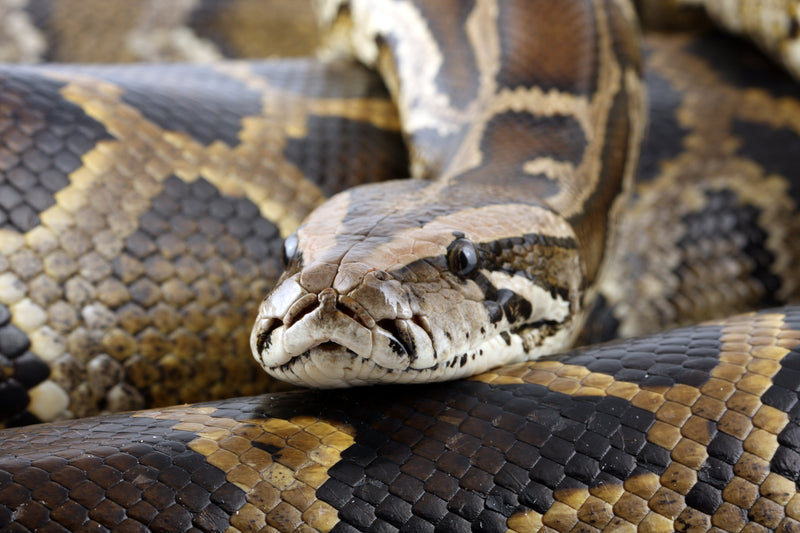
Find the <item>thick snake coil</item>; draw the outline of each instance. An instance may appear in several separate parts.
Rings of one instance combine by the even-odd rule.
[[[247,355],[253,292],[265,290],[276,277],[279,236],[287,271],[260,309],[251,340],[258,361],[281,379],[320,386],[447,379],[560,350],[568,342],[634,334],[797,299],[798,170],[800,166],[800,102],[796,85],[749,50],[720,36],[649,36],[643,73],[632,7],[625,1],[535,2],[332,2],[321,7],[332,48],[349,52],[380,71],[399,110],[399,119],[374,73],[340,60],[117,67],[85,66],[3,67],[0,80],[0,407],[7,425],[265,390]],[[785,307],[500,367],[461,382],[283,393],[58,422],[0,431],[0,527],[4,530],[241,531],[800,531],[800,308]],[[755,15],[749,2],[711,2],[710,14],[796,68],[797,5],[766,5]],[[164,44],[168,55],[185,46],[211,54],[199,40],[159,28],[189,13],[191,2],[158,4],[125,42],[146,55]],[[57,26],[58,3],[41,12],[2,4],[18,29],[28,16]],[[409,165],[416,179],[357,187],[331,199],[293,230],[322,197],[366,181],[403,177]],[[632,181],[644,117],[642,84],[650,91],[650,130]],[[125,3],[116,18],[135,18],[136,4]]]

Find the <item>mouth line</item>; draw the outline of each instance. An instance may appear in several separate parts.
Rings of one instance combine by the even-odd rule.
[[[331,352],[338,351],[337,357],[347,356],[348,360],[346,366],[351,369],[361,365],[372,367],[375,371],[389,375],[416,375],[436,372],[440,366],[437,362],[433,367],[423,368],[419,368],[405,367],[401,369],[392,368],[384,366],[378,363],[371,358],[361,356],[350,350],[342,346],[332,342],[327,342],[320,345],[316,346],[294,357],[289,361],[280,365],[268,368],[271,372],[284,375],[297,374],[295,368],[302,367],[303,363],[310,361],[315,364],[313,358],[312,351],[316,350],[329,351]],[[363,385],[374,384],[380,383],[376,380],[375,382],[363,383]],[[329,348],[323,345],[331,345]]]
[[[357,353],[345,343],[329,338],[318,342],[310,341],[303,351],[289,355],[289,359],[277,365],[265,366],[271,370],[285,371],[309,358],[315,349],[320,353],[335,354],[342,356],[357,357],[363,362],[388,372],[402,371],[415,373],[435,370],[441,366],[448,367],[454,361],[462,360],[466,357],[474,359],[479,355],[484,356],[481,346],[475,346],[461,354],[453,355],[443,360],[436,354],[430,365],[419,367],[411,366],[417,360],[417,349],[412,335],[403,330],[403,325],[412,322],[421,329],[429,340],[433,338],[430,325],[424,317],[414,315],[411,319],[389,318],[373,321],[373,327],[368,329],[373,336],[380,335],[398,358],[405,359],[409,362],[400,368],[382,364],[370,355],[365,356]],[[536,321],[498,332],[493,336],[484,338],[481,344],[495,338],[502,339],[510,346],[510,335],[522,338],[527,350],[541,345],[543,340],[559,331],[564,324],[558,320],[545,320]],[[259,352],[263,358],[264,353],[272,344],[273,334],[282,328],[284,333],[299,324],[296,323],[287,328],[284,322],[273,317],[273,322],[258,335],[257,340]],[[365,323],[347,313],[348,318],[363,328]],[[534,330],[538,335],[530,335]]]
[[[397,356],[413,362],[419,358],[436,359],[432,327],[427,317],[415,314],[408,318],[398,317],[373,318],[359,303],[346,296],[339,296],[336,306],[314,305],[315,296],[306,295],[293,304],[282,317],[268,316],[258,318],[260,324],[255,333],[254,348],[263,358],[276,341],[285,346],[290,342],[295,346],[286,352],[292,358],[324,343],[330,343],[355,352],[364,357],[365,352],[379,346],[388,347]],[[334,332],[350,330],[338,338]],[[328,334],[316,335],[312,332],[326,330]],[[364,337],[372,337],[368,345],[364,345]],[[349,342],[348,335],[352,337],[353,343]]]

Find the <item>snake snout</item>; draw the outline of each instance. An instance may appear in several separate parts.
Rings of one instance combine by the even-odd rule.
[[[262,305],[251,339],[253,351],[257,358],[268,371],[289,365],[293,368],[300,364],[309,372],[311,367],[319,366],[326,374],[354,366],[354,356],[360,361],[357,365],[373,365],[384,373],[412,368],[425,369],[437,364],[431,328],[426,318],[414,315],[397,287],[387,287],[387,283],[396,284],[378,274],[366,276],[358,286],[344,294],[330,286],[313,293],[294,280],[286,280],[269,295]]]

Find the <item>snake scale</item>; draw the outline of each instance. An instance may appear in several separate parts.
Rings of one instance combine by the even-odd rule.
[[[387,3],[377,10],[356,1],[324,5],[333,49],[350,48],[384,77],[341,58],[134,66],[49,65],[0,67],[0,410],[8,429],[0,431],[0,529],[14,531],[316,531],[800,531],[800,355],[800,308],[787,306],[656,333],[664,328],[797,300],[800,108],[796,83],[740,41],[711,32],[648,35],[641,54],[632,8],[626,1]],[[120,3],[103,31],[117,57],[210,59],[260,38],[238,2]],[[284,379],[328,386],[343,376],[353,383],[406,380],[407,370],[430,377],[440,366],[456,378],[531,353],[550,353],[574,336],[583,344],[620,336],[647,335],[495,368],[468,379],[443,383],[285,392],[225,400],[274,388],[250,357],[250,328],[260,297],[278,280],[281,238],[287,273],[262,306],[252,342],[262,365],[277,356]],[[708,13],[724,25],[748,35],[796,74],[796,3],[708,2]],[[58,15],[81,4],[33,1],[2,4],[6,32],[47,24],[67,43],[70,29]],[[332,354],[375,357],[390,366],[371,374],[329,366]],[[406,177],[409,167],[417,179],[355,188],[324,205],[294,234],[297,225],[325,196],[364,183]],[[703,10],[644,0],[643,19],[660,10],[704,20]],[[27,426],[23,424],[144,407],[148,410]],[[416,288],[388,303],[381,282]],[[14,46],[35,56],[38,44],[27,28]],[[648,129],[633,173],[644,122],[642,87],[649,93]],[[323,366],[284,366],[290,351]],[[249,39],[223,31],[226,18],[242,23]],[[313,323],[296,336],[282,322]],[[89,46],[83,51],[97,61],[103,47]],[[114,28],[138,20],[130,36]]]

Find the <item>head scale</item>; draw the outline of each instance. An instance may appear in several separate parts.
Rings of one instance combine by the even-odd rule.
[[[254,356],[270,374],[293,383],[324,388],[386,382],[424,382],[459,378],[510,362],[550,352],[572,335],[582,292],[583,268],[574,233],[568,223],[541,203],[521,203],[475,185],[466,190],[435,191],[429,182],[401,181],[361,187],[336,196],[311,215],[296,234],[287,238],[284,248],[285,274],[262,304],[251,338]],[[468,203],[463,195],[474,196]]]

